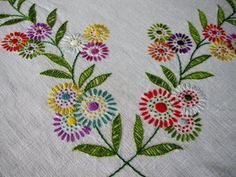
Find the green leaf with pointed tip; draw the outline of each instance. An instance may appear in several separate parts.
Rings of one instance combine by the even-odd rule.
[[[15,5],[13,4],[17,1],[15,0],[8,0],[10,4]]]
[[[183,79],[188,80],[195,80],[206,79],[206,78],[214,76],[213,74],[207,72],[201,71],[197,71],[199,72],[194,72],[183,77]]]
[[[225,18],[224,12],[221,6],[219,4],[218,6],[217,19],[218,26],[220,26],[223,22]]]
[[[26,0],[19,0],[17,4],[17,8],[19,11],[22,5]]]
[[[211,55],[202,55],[200,56],[199,56],[190,61],[189,64],[188,64],[183,72],[184,73],[190,69],[202,63],[211,57]]]
[[[0,19],[6,18],[12,16],[9,14],[0,14]]]
[[[115,155],[115,153],[107,148],[99,145],[86,144],[82,144],[80,145],[79,145],[73,148],[73,151],[78,151],[83,152],[91,156],[100,157],[104,157],[111,156]]]
[[[134,139],[136,146],[137,152],[140,151],[141,147],[142,149],[143,139],[144,131],[142,123],[140,116],[136,115],[136,120],[134,125],[133,134]]]
[[[7,26],[19,23],[23,21],[24,21],[26,20],[22,18],[18,18],[16,19],[12,19],[5,22],[0,25],[0,27],[5,26]]]
[[[163,155],[175,150],[180,150],[184,149],[180,146],[175,144],[169,143],[164,143],[156,145],[155,145],[147,148],[143,150],[139,153],[138,153],[139,155],[154,156],[158,156]]]
[[[162,70],[167,79],[169,80],[174,87],[177,87],[178,83],[177,79],[173,71],[172,71],[168,68],[162,65],[161,66]]]
[[[33,4],[30,8],[28,14],[30,21],[35,24],[36,22],[36,14],[37,16],[35,8],[35,4]]]
[[[67,29],[67,25],[68,21],[67,21],[63,23],[59,28],[56,34],[55,39],[56,44],[58,45],[61,40],[63,37]]]
[[[54,25],[55,25],[57,16],[57,9],[55,9],[51,12],[50,13],[47,18],[47,23],[52,29]]]
[[[230,19],[226,21],[228,22],[228,23],[232,25],[236,26],[236,20]]]
[[[83,87],[82,86],[87,79],[91,76],[94,70],[95,66],[95,64],[94,64],[82,72],[79,78],[79,79],[78,83],[79,87]]]
[[[120,114],[113,120],[112,127],[112,140],[113,146],[116,152],[119,150],[120,142],[121,142],[122,132],[122,127]]]
[[[171,88],[166,81],[165,81],[159,77],[152,74],[146,72],[146,74],[149,80],[156,85],[165,89],[170,92],[171,92]]]
[[[200,22],[203,28],[205,28],[208,24],[206,16],[204,12],[198,9]]]
[[[189,30],[191,36],[196,44],[197,45],[200,43],[201,39],[199,34],[197,30],[194,25],[190,22],[188,22]]]
[[[73,78],[72,77],[70,74],[60,70],[54,69],[51,69],[44,71],[39,74],[43,75],[57,78],[69,79]]]
[[[105,82],[107,78],[112,74],[110,73],[106,73],[108,74],[103,74],[96,77],[89,82],[86,86],[84,90],[85,91],[87,91],[100,85],[104,82]]]
[[[236,10],[236,4],[235,0],[226,0],[233,10],[234,13]]]

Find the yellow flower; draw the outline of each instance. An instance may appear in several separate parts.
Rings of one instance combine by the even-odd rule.
[[[210,47],[210,52],[213,56],[219,60],[224,61],[229,61],[234,59],[235,55],[235,53],[233,49],[228,46],[226,42],[222,41],[218,41],[220,42],[213,42]]]
[[[109,35],[109,31],[107,27],[101,24],[93,24],[95,25],[90,25],[87,27],[86,28],[84,32],[84,36],[88,41],[95,42],[103,42],[108,39]]]
[[[65,84],[61,84],[54,86],[48,96],[48,104],[55,112],[63,115],[73,113],[74,109],[75,109],[74,105],[75,105],[77,99],[82,95],[82,91],[75,85],[71,83],[63,83]],[[71,118],[70,123],[74,122],[73,121]]]

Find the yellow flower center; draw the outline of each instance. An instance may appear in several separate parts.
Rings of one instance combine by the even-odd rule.
[[[76,119],[73,117],[69,117],[67,120],[67,124],[70,125],[74,125],[76,123]]]
[[[101,33],[101,32],[97,30],[96,29],[93,33],[94,36],[97,37],[102,34]]]

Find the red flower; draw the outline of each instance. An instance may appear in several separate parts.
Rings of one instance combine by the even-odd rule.
[[[222,41],[220,40],[224,40],[226,39],[226,35],[224,29],[222,27],[212,24],[208,25],[208,26],[204,28],[203,33],[204,37],[210,41],[217,42]]]
[[[2,41],[2,46],[5,50],[10,51],[19,51],[19,50],[23,45],[24,44],[28,41],[28,39],[26,35],[26,34],[19,32],[15,32],[13,33],[7,34],[3,40]]]
[[[141,100],[139,104],[140,106],[140,110],[141,116],[145,119],[143,120],[147,120],[149,124],[154,124],[154,126],[158,126],[161,128],[165,128],[171,126],[175,122],[176,122],[179,117],[181,117],[180,105],[180,101],[178,100],[174,97],[167,91],[161,88],[157,90],[155,89],[146,93],[144,93],[144,95],[145,96],[141,97]]]

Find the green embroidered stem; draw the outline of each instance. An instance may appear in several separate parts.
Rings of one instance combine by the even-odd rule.
[[[19,10],[12,4],[8,1],[10,0],[7,0],[10,5],[20,14],[22,15],[13,15],[16,16],[21,17],[26,20],[29,21],[30,21],[30,20],[29,16],[27,16],[24,14]]]
[[[77,85],[75,79],[75,69],[76,63],[79,57],[80,53],[79,51],[75,58],[73,62],[72,69],[71,74],[72,72],[72,79],[74,84]]]
[[[235,10],[234,12],[233,12],[226,18],[218,25],[221,26],[222,26],[224,22],[230,19],[231,19],[231,18],[236,12]]]
[[[130,162],[128,162],[115,151],[114,149],[108,142],[103,135],[99,129],[100,128],[96,128],[97,131],[100,136],[106,144],[110,149],[111,150],[126,164],[131,168],[138,174],[143,177],[145,177],[145,175],[144,175],[136,169],[131,165],[128,163]]]
[[[64,54],[59,46],[60,45],[57,45],[53,38],[49,37],[49,38],[51,42],[47,42],[49,41],[46,42],[56,47],[60,53],[62,58],[63,56],[64,58]]]
[[[179,65],[179,85],[181,83],[182,79],[182,64],[180,58],[181,57],[177,54],[176,54]]]
[[[135,152],[137,153],[127,161],[118,169],[109,176],[110,177],[114,176],[116,174],[121,170],[127,165],[130,163],[128,162],[130,162],[135,158],[137,157],[140,152],[144,149],[153,138],[157,133],[159,129],[159,127],[157,127],[152,135],[142,147],[139,151]]]

